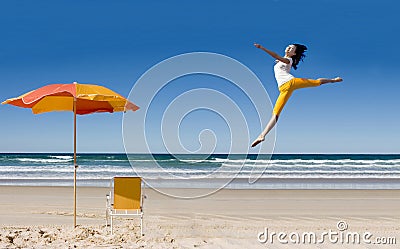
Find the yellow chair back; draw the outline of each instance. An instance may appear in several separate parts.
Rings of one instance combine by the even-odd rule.
[[[141,177],[114,177],[114,209],[125,210],[137,210],[141,208]]]

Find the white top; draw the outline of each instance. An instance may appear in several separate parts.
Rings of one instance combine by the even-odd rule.
[[[284,57],[288,59],[289,59],[290,63],[288,64],[282,62],[278,60],[274,67],[274,69],[275,77],[279,87],[290,80],[294,78],[294,76],[290,74],[290,70],[293,62],[292,58],[288,57]]]

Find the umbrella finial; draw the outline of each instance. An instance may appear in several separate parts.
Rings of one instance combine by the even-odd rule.
[[[73,84],[78,84],[78,82],[74,81]]]

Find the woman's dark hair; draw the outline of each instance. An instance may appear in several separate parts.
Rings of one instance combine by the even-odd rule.
[[[296,71],[298,63],[301,61],[303,61],[303,59],[305,56],[305,54],[303,54],[307,51],[307,47],[305,45],[299,44],[292,44],[296,46],[295,54],[296,55],[292,56],[293,62],[292,66]]]

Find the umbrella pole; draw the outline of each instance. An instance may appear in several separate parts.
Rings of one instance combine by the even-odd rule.
[[[73,108],[74,112],[74,229],[77,225],[76,222],[76,183],[77,167],[76,149],[76,116],[76,98],[74,98]]]

